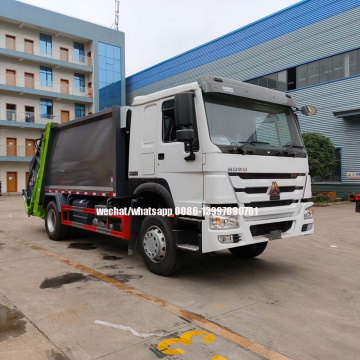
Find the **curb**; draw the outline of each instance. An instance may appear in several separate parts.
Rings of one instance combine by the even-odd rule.
[[[320,203],[314,203],[314,205],[312,206],[319,207],[324,207],[333,206],[349,204],[352,202],[350,201],[341,201],[341,202],[325,203],[324,204]]]

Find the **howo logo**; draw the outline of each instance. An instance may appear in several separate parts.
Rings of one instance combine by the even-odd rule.
[[[278,185],[277,182],[273,181],[270,190],[270,200],[280,200],[280,190]]]
[[[228,168],[228,172],[246,172],[249,170],[246,168],[230,167]]]

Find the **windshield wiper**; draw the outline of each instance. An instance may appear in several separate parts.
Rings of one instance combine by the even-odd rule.
[[[300,145],[295,145],[291,143],[287,143],[289,144],[285,144],[283,147],[283,149],[286,148],[298,148],[302,149],[305,147]]]
[[[238,144],[235,142],[233,142],[229,145],[228,152],[233,153],[235,152],[233,151],[238,151],[239,153],[239,148],[240,148]]]
[[[251,145],[254,146],[254,144],[271,144],[267,142],[257,141],[249,141],[251,142],[245,141],[247,142],[243,141],[245,142],[236,142],[239,143],[243,143],[243,145],[237,146],[237,149],[239,153],[244,153],[244,151],[243,147],[247,145]],[[248,151],[252,151],[254,150],[250,150]]]
[[[239,142],[237,143],[242,143],[244,144],[240,146],[240,148],[247,145],[260,144],[270,144],[269,142],[255,141],[246,142],[248,141],[244,142]]]

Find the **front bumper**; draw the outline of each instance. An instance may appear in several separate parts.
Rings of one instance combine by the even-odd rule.
[[[304,203],[299,203],[295,212],[290,212],[285,215],[277,213],[276,208],[270,208],[266,209],[267,215],[264,210],[258,213],[261,215],[245,216],[240,216],[240,225],[238,229],[226,230],[210,230],[210,217],[206,215],[204,220],[202,220],[202,252],[205,253],[223,250],[225,249],[269,241],[269,237],[266,235],[253,235],[251,230],[253,226],[287,222],[292,222],[290,229],[283,233],[282,231],[281,238],[286,238],[307,235],[314,233],[314,225],[312,225],[312,229],[303,231],[305,227],[302,226],[315,223],[313,219],[304,220],[304,213],[305,209],[313,205],[312,201]],[[239,241],[235,243],[225,244],[220,243],[218,239],[218,235],[238,235]]]

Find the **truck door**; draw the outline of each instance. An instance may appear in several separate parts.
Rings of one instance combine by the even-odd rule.
[[[156,159],[157,177],[165,179],[169,185],[172,196],[177,207],[196,207],[198,211],[198,216],[201,216],[201,212],[203,197],[202,151],[198,138],[195,142],[195,160],[189,161],[183,159],[189,155],[188,146],[181,142],[176,142],[176,133],[174,103],[174,97],[162,100],[158,109],[161,111],[161,121],[159,123],[157,138],[158,142]],[[195,122],[194,127],[195,132],[197,135],[197,125]]]

